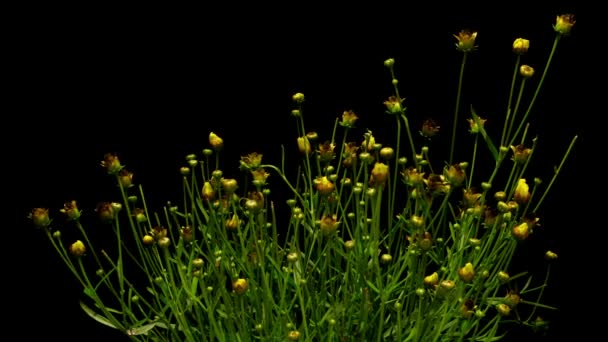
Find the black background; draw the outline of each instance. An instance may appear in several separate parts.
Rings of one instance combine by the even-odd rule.
[[[3,164],[9,205],[10,233],[5,248],[9,282],[10,326],[18,334],[41,334],[66,341],[123,338],[89,319],[78,307],[79,289],[41,233],[33,229],[25,218],[31,207],[60,208],[64,201],[76,198],[89,216],[98,201],[114,199],[112,186],[98,163],[105,152],[116,152],[158,204],[176,196],[180,177],[178,171],[187,153],[197,153],[207,146],[208,132],[214,131],[225,139],[224,171],[237,178],[238,156],[255,151],[263,153],[267,162],[279,163],[280,143],[293,153],[296,134],[290,95],[302,91],[307,97],[304,113],[308,127],[328,138],[335,118],[348,108],[360,115],[359,127],[372,129],[378,137],[392,132],[381,102],[391,94],[390,77],[382,62],[389,57],[395,58],[398,78],[415,130],[424,118],[433,117],[448,128],[454,104],[460,56],[454,48],[453,34],[466,27],[478,31],[479,50],[472,54],[466,76],[465,106],[473,103],[482,117],[487,117],[489,130],[501,124],[514,60],[510,45],[517,36],[531,39],[531,49],[524,62],[536,67],[539,76],[555,35],[551,27],[557,14],[574,13],[578,18],[572,36],[562,40],[536,107],[531,134],[541,136],[534,172],[547,181],[573,135],[579,134],[579,141],[545,206],[542,229],[529,245],[539,249],[519,259],[519,263],[548,247],[560,253],[545,300],[561,309],[551,317],[555,321],[550,339],[564,333],[593,331],[589,307],[597,281],[586,269],[597,261],[590,215],[591,190],[602,181],[582,169],[599,145],[592,145],[594,113],[605,111],[594,106],[600,69],[591,36],[597,34],[599,25],[592,17],[592,9],[566,2],[534,8],[523,2],[511,2],[507,5],[435,4],[316,7],[308,6],[217,5],[197,8],[108,7],[24,8],[17,11],[8,33],[7,94],[3,143],[7,160]],[[438,139],[445,145],[451,135],[446,131]]]

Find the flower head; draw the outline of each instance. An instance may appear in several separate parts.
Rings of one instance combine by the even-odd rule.
[[[444,174],[449,184],[455,187],[459,187],[464,182],[465,178],[465,173],[463,169],[461,168],[460,164],[456,164],[454,165],[450,165],[448,168],[444,169]]]
[[[473,119],[467,119],[468,123],[469,121],[470,129],[470,133],[475,134],[479,133],[481,128],[483,128],[487,120],[485,119],[479,118],[479,122]]]
[[[468,30],[461,30],[458,35],[454,35],[457,41],[456,46],[457,50],[465,53],[470,52],[476,49],[475,42],[477,36],[477,32],[472,32]]]
[[[323,233],[325,235],[329,235],[334,233],[337,229],[340,224],[340,223],[337,219],[337,215],[325,215],[321,218],[320,223],[320,229]]]
[[[133,186],[133,173],[125,169],[123,169],[119,172],[118,177],[119,175],[118,179],[120,184],[123,188],[128,188],[132,186]]]
[[[34,208],[28,216],[28,218],[32,220],[33,224],[38,228],[46,228],[50,225],[51,221],[51,220],[49,216],[49,210],[46,208]]]
[[[521,144],[516,146],[511,146],[511,150],[513,151],[513,155],[512,160],[519,164],[523,164],[526,163],[530,156],[533,149],[527,148],[523,145]]]
[[[555,31],[559,34],[563,35],[567,35],[570,34],[571,30],[574,25],[576,21],[575,20],[574,15],[570,14],[565,14],[561,15],[556,16],[556,22],[553,27]]]
[[[384,103],[387,108],[389,114],[399,114],[403,111],[402,104],[402,100],[400,100],[396,97],[394,96],[390,96]]]
[[[115,218],[116,214],[113,206],[112,203],[106,202],[102,202],[97,205],[96,210],[97,214],[98,214],[101,221],[104,222],[109,222],[113,220]]]
[[[242,156],[240,160],[240,166],[241,170],[254,170],[260,167],[262,160],[263,155],[255,152],[251,153],[246,156]]]
[[[341,126],[349,128],[353,128],[355,123],[358,119],[357,115],[351,110],[347,110],[349,111],[344,111],[342,115],[342,120],[340,123]]]
[[[439,132],[440,128],[440,127],[435,121],[431,119],[428,119],[423,122],[422,128],[420,132],[421,135],[427,138],[430,138],[434,136]]]
[[[348,168],[356,165],[357,157],[357,153],[359,149],[359,148],[356,143],[352,142],[343,145],[343,147],[344,151],[342,156],[343,158],[342,162],[343,166]]]
[[[75,221],[79,219],[82,212],[78,209],[77,204],[75,200],[71,200],[73,201],[67,202],[64,204],[64,208],[60,209],[61,213],[65,214],[68,219],[69,220],[73,220]]]
[[[319,144],[318,149],[319,157],[321,161],[325,162],[329,162],[334,159],[335,155],[334,148],[335,150],[335,144],[328,141],[322,144]]]
[[[108,174],[118,174],[119,172],[123,167],[120,162],[116,154],[108,153],[104,155],[104,159],[101,162],[101,166],[105,168],[107,170]]]

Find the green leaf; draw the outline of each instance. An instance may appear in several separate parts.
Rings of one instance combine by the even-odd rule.
[[[105,325],[115,329],[119,329],[117,327],[106,318],[102,316],[95,312],[91,309],[85,304],[81,301],[80,304],[81,308],[85,311],[85,313],[98,322]]]
[[[127,330],[127,335],[131,336],[142,335],[147,335],[148,332],[158,325],[160,324],[155,322],[153,323],[147,324],[136,328],[132,328]]]

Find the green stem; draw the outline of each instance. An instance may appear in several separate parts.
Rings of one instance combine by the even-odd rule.
[[[506,133],[506,129],[508,125],[511,111],[511,106],[512,98],[515,86],[515,81],[517,77],[519,67],[521,59],[521,55],[518,55],[516,61],[513,73],[510,90],[508,102],[507,107],[507,112],[505,117],[505,121],[503,127],[501,138],[500,146],[504,146],[505,141],[507,138]]]
[[[556,50],[559,41],[562,35],[558,34],[555,38],[553,45],[542,75],[533,97],[527,109],[527,110],[518,127],[511,139],[508,145],[512,145],[527,119],[530,113],[544,82],[547,73]]]
[[[541,198],[535,207],[532,212],[535,213],[543,202],[549,191],[554,183],[564,164],[567,158],[571,152],[574,145],[578,137],[579,136],[575,136],[572,140],[567,150],[567,151],[561,161],[559,166],[555,172],[548,186],[543,194]]]
[[[449,164],[451,165],[453,161],[454,149],[455,151],[456,134],[458,123],[458,116],[460,104],[462,88],[462,82],[463,84],[465,66],[468,54],[464,51],[460,70],[458,86],[457,93],[456,102],[454,112],[454,116],[452,136],[450,151]]]

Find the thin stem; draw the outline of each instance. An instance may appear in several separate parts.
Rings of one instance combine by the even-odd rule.
[[[547,74],[561,36],[559,33],[555,38],[553,45],[542,75],[533,97],[529,105],[525,114],[520,123],[520,124],[511,139],[509,145],[512,145],[517,136],[519,132],[522,128],[528,117],[531,111],[544,82],[546,74]]]
[[[561,161],[559,166],[556,170],[549,184],[546,189],[541,198],[535,207],[532,212],[535,213],[543,202],[545,198],[549,192],[556,179],[562,168],[567,158],[571,152],[574,145],[578,137],[579,136],[575,136],[572,140],[567,150],[567,151]]]
[[[460,71],[458,85],[456,101],[454,112],[454,116],[452,136],[450,151],[449,164],[451,165],[453,161],[456,139],[455,140],[458,123],[458,117],[461,97],[463,78],[464,80],[464,72],[467,58],[468,54],[464,51]]]
[[[518,54],[515,65],[512,78],[510,90],[509,97],[507,105],[507,112],[505,117],[505,121],[503,127],[501,138],[500,146],[504,146],[505,141],[507,138],[506,133],[506,129],[508,125],[511,112],[511,106],[512,98],[515,86],[515,82],[517,77],[519,67],[521,59],[521,55]]]

